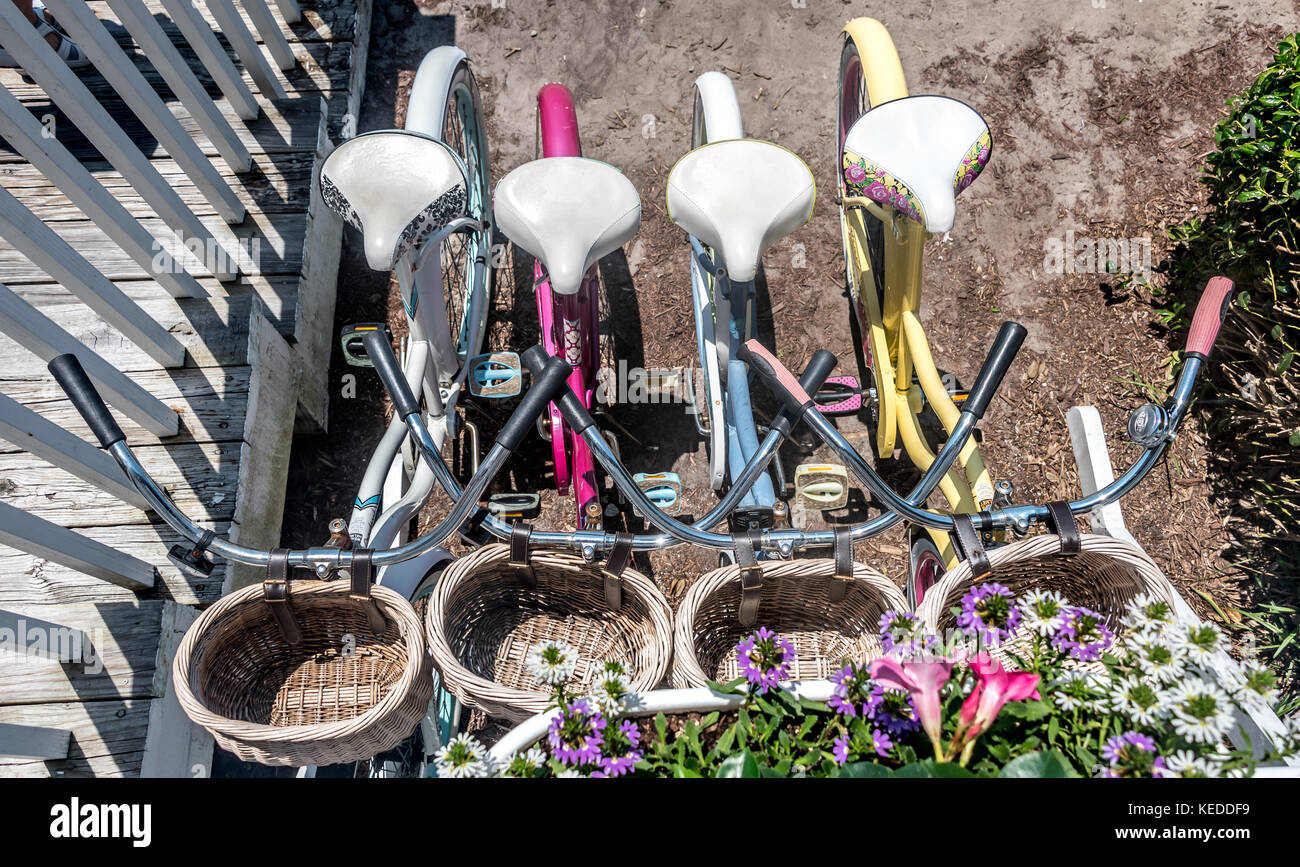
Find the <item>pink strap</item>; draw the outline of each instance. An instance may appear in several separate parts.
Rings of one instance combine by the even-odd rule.
[[[1227,314],[1229,300],[1235,284],[1227,277],[1217,276],[1209,280],[1198,303],[1190,329],[1186,349],[1186,354],[1193,355],[1208,356],[1213,347],[1220,327]]]
[[[766,361],[782,388],[802,404],[809,404],[811,400],[794,375],[773,355],[756,339],[750,339],[744,344],[749,350]]]

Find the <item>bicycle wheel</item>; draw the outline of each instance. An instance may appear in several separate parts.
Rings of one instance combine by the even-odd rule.
[[[850,128],[871,106],[861,57],[854,39],[845,35],[840,60],[836,141],[837,151],[834,161],[841,197],[847,194],[842,170],[843,144]],[[867,236],[867,250],[879,303],[883,310],[885,284],[884,279],[884,226],[880,220],[868,212],[862,212]],[[858,275],[853,273],[854,265],[845,235],[844,240],[844,257],[848,286],[854,286]]]
[[[489,155],[480,92],[467,63],[462,62],[453,74],[448,91],[442,138],[462,159],[467,169],[467,214],[484,224],[479,230],[454,233],[443,240],[441,247],[441,270],[451,339],[456,351],[459,367],[463,368],[466,358],[479,352],[485,331],[492,289],[493,271],[491,265],[492,241]]]
[[[909,607],[913,610],[923,602],[925,592],[935,585],[946,571],[945,564],[937,547],[928,536],[922,535],[914,540],[910,548],[909,569],[905,590]]]

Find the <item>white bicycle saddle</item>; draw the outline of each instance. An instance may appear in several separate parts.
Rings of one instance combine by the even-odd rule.
[[[949,232],[955,219],[955,197],[975,180],[989,160],[992,134],[980,114],[965,103],[948,97],[927,95],[901,98],[873,107],[853,124],[845,138],[842,167],[848,195],[865,197],[894,208],[924,226],[929,233]]]
[[[576,294],[587,269],[601,258],[629,241],[639,230],[641,207],[636,188],[619,170],[603,162],[580,157],[554,157],[535,160],[517,167],[497,183],[493,204],[498,227],[512,241],[540,261],[549,275],[552,290],[561,294]]]
[[[747,282],[754,279],[762,253],[775,242],[804,224],[811,217],[815,196],[815,181],[809,168],[799,157],[779,145],[751,139],[736,139],[704,145],[683,156],[671,170],[667,184],[667,206],[670,218],[702,243],[717,251],[732,281]]]
[[[371,269],[389,271],[408,250],[417,249],[429,235],[466,213],[466,180],[459,160],[446,144],[421,134],[402,131],[381,131],[359,135],[340,144],[322,163],[319,182],[323,199],[330,208],[363,233],[366,256]]]

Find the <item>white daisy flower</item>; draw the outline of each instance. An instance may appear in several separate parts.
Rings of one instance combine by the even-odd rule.
[[[1124,645],[1143,673],[1148,677],[1162,684],[1170,684],[1176,682],[1185,673],[1185,661],[1161,636],[1149,631],[1128,634],[1124,640]]]
[[[1171,722],[1176,733],[1188,740],[1194,742],[1213,744],[1220,742],[1230,730],[1234,722],[1233,709],[1227,694],[1215,684],[1203,679],[1193,678],[1169,688],[1162,697],[1162,703],[1172,714]]]
[[[1055,704],[1067,711],[1095,709],[1103,706],[1107,700],[1102,691],[1105,682],[1096,673],[1074,670],[1063,673],[1050,687]]]
[[[1171,771],[1184,778],[1216,778],[1220,776],[1220,763],[1209,757],[1199,756],[1190,750],[1179,750],[1166,758],[1166,767]]]
[[[435,754],[435,762],[438,776],[445,778],[464,778],[487,777],[491,775],[491,765],[486,747],[470,734],[460,734]]]
[[[563,684],[571,678],[576,668],[578,657],[576,649],[566,642],[558,640],[547,640],[539,643],[530,648],[525,659],[525,664],[538,683],[553,686]]]
[[[560,772],[557,776],[557,778],[584,778],[587,776],[576,769],[570,768]]]
[[[546,753],[540,748],[535,746],[527,750],[516,754],[498,770],[498,776],[517,778],[532,778],[537,769],[544,766],[546,762]]]
[[[1060,627],[1064,619],[1064,611],[1068,604],[1067,600],[1059,592],[1039,589],[1025,593],[1020,597],[1019,606],[1022,616],[1021,625],[1044,637],[1051,637]]]
[[[1249,660],[1241,663],[1239,671],[1233,671],[1232,696],[1234,700],[1244,705],[1249,704],[1259,707],[1269,707],[1277,700],[1278,692],[1276,687],[1277,676],[1255,660]]]
[[[626,699],[631,698],[631,683],[626,674],[616,672],[612,669],[601,667],[597,672],[597,680],[592,684],[589,698],[601,712],[608,716],[617,714],[624,708]]]
[[[1222,647],[1222,631],[1216,626],[1208,622],[1192,626],[1185,626],[1172,630],[1172,644],[1175,651],[1186,656],[1191,662],[1199,666],[1206,666]]]
[[[1154,632],[1159,634],[1176,623],[1172,606],[1168,603],[1149,594],[1139,594],[1129,604],[1122,623],[1130,632]]]
[[[1115,682],[1115,690],[1110,699],[1110,706],[1113,711],[1125,716],[1138,726],[1154,726],[1162,715],[1160,690],[1148,681],[1135,677],[1128,677]]]

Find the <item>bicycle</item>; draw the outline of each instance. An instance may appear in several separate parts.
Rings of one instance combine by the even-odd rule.
[[[851,311],[861,339],[860,356],[869,368],[874,382],[877,455],[892,457],[898,444],[920,470],[928,469],[935,457],[919,422],[927,406],[950,436],[959,415],[959,395],[950,394],[933,360],[920,319],[923,245],[929,235],[941,235],[952,229],[956,197],[978,177],[991,156],[991,132],[978,112],[960,101],[942,96],[910,96],[894,44],[884,26],[872,18],[857,18],[844,26],[838,80],[836,160],[840,200],[840,223]],[[988,508],[996,499],[1009,504],[1012,490],[1008,481],[994,485],[977,445],[971,441],[958,458],[962,471],[952,470],[939,485],[952,510],[972,514]],[[946,568],[956,565],[958,553],[945,535],[915,533],[910,543],[908,599],[915,606]]]
[[[617,169],[602,162],[583,158],[572,95],[561,83],[542,86],[537,95],[537,152],[535,159],[511,171],[498,182],[495,194],[500,229],[511,241],[534,257],[534,284],[542,345],[548,355],[564,359],[573,369],[570,385],[586,407],[591,410],[601,362],[598,260],[633,238],[640,225],[640,199],[634,187]],[[556,488],[561,496],[574,495],[576,526],[581,529],[600,529],[604,516],[595,466],[587,446],[569,430],[554,404],[541,421],[540,431],[551,442]]]

